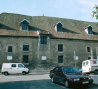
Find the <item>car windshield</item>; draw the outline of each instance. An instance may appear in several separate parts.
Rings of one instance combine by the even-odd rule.
[[[78,73],[79,71],[77,68],[73,67],[64,67],[63,69],[64,73]]]

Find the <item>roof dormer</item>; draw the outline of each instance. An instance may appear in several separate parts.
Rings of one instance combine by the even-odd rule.
[[[91,25],[89,25],[85,30],[86,33],[90,35],[91,34],[93,34],[92,28],[93,29]]]
[[[57,32],[62,32],[63,31],[62,26],[63,28],[63,24],[60,22],[56,23],[56,24],[55,28]]]
[[[25,19],[24,18],[21,22],[21,30],[26,31],[28,30],[29,25],[29,21]]]

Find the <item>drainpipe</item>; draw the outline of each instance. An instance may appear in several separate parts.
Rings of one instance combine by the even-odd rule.
[[[93,60],[93,52],[91,47],[91,60]]]
[[[96,45],[96,51],[97,61],[98,59],[98,49]]]

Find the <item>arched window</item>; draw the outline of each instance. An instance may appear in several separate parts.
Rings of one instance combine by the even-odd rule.
[[[56,26],[57,28],[57,32],[62,32],[62,25],[63,27],[62,23],[58,22]]]
[[[89,24],[88,29],[88,34],[93,34],[92,29],[92,28]]]

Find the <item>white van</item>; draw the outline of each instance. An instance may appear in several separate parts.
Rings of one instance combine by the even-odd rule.
[[[98,60],[97,59],[94,59],[90,60],[86,60],[82,62],[82,73],[91,73],[98,74]]]
[[[29,73],[29,69],[25,67],[22,63],[4,63],[3,62],[1,71],[4,75],[13,74],[18,74],[22,73],[23,75],[27,75],[25,74]]]

